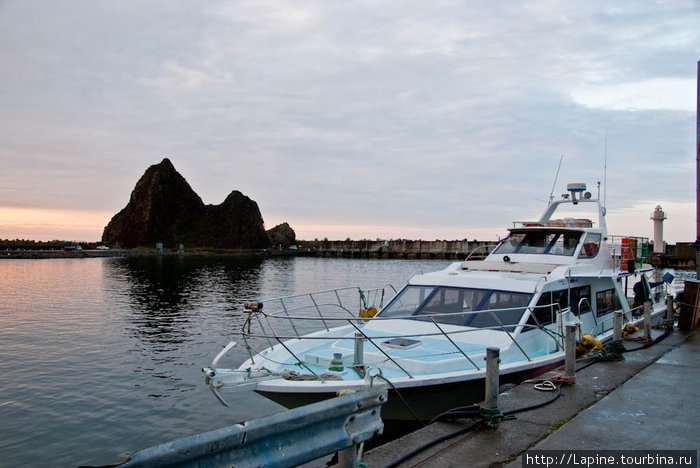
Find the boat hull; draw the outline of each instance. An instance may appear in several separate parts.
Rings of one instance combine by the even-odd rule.
[[[485,393],[485,381],[483,377],[473,379],[446,383],[400,388],[401,389],[389,388],[389,400],[382,406],[381,415],[384,421],[397,421],[414,422],[418,419],[423,422],[428,422],[437,415],[456,407],[469,405],[483,401]],[[264,391],[257,389],[257,393],[277,403],[290,409],[328,399],[336,396],[335,392],[313,393],[291,393]],[[551,361],[540,366],[499,375],[499,384],[517,384],[560,366],[563,361]]]
[[[422,384],[417,382],[407,385],[395,381],[390,387],[388,400],[382,407],[382,417],[385,422],[393,421],[400,422],[414,422],[418,419],[423,422],[429,421],[437,415],[456,407],[469,405],[483,401],[485,392],[484,372],[465,374],[462,380],[441,381],[435,378]],[[325,400],[336,396],[339,387],[335,385],[332,391],[319,392],[318,386],[312,391],[294,389],[290,386],[281,386],[276,389],[261,385],[254,390],[261,395],[287,408],[292,408]],[[516,384],[561,366],[564,362],[564,353],[560,352],[557,357],[553,356],[540,362],[524,361],[518,365],[500,366],[499,384]],[[658,304],[652,315],[652,324],[658,323],[662,318],[664,310],[663,305]],[[606,342],[612,339],[612,330],[597,336],[601,341]],[[631,322],[641,326],[642,318]]]

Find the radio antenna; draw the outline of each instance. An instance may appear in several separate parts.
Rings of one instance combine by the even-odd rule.
[[[563,159],[563,155],[561,155],[557,171],[555,177],[552,189],[550,193],[549,201],[549,205],[551,205],[553,201],[553,194],[556,184],[561,165]]]
[[[607,188],[607,129],[605,129],[605,133],[604,156],[604,171],[603,192],[603,208],[606,208]]]

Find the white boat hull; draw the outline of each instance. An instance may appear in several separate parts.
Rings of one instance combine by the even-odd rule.
[[[398,388],[388,388],[389,396],[388,401],[382,406],[381,415],[384,421],[405,421],[416,422],[417,418],[424,422],[429,421],[436,416],[452,408],[469,405],[483,400],[485,384],[483,373],[468,380],[459,380],[430,384],[425,383],[417,385]],[[275,391],[268,386],[261,383],[256,388],[256,392],[277,403],[288,408],[293,408],[331,398],[337,395],[337,390],[323,392],[301,392],[289,386],[289,392]],[[511,383],[516,384],[539,375],[560,366],[563,361],[563,356],[556,360],[550,360],[537,366],[508,373],[500,373],[500,385]]]

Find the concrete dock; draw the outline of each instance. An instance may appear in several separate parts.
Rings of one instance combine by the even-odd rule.
[[[348,239],[344,241],[317,240],[313,241],[298,241],[298,255],[324,257],[353,258],[441,259],[463,260],[471,255],[471,260],[484,259],[493,248],[497,245],[497,241],[439,240],[432,241],[399,239],[395,240],[363,240],[355,241]]]
[[[625,361],[597,362],[577,372],[575,385],[562,385],[560,397],[550,404],[537,409],[517,413],[516,419],[502,421],[496,430],[482,427],[439,443],[395,465],[410,452],[426,443],[464,428],[472,421],[464,420],[436,423],[365,453],[362,459],[371,467],[401,466],[406,467],[522,466],[522,454],[528,450],[699,450],[700,443],[700,334],[696,332],[683,332],[676,330],[663,340],[642,350],[638,343],[626,342]],[[551,399],[553,393],[534,390],[534,382],[526,382],[500,395],[499,404],[503,412],[530,406]]]

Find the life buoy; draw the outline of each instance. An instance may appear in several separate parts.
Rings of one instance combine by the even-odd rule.
[[[586,354],[592,351],[599,350],[602,346],[602,342],[594,337],[590,334],[585,334],[577,344],[576,349],[577,354]]]
[[[622,334],[623,337],[637,332],[639,329],[638,327],[631,323],[627,323],[624,328]]]
[[[359,313],[360,318],[367,319],[369,319],[373,317],[378,313],[378,309],[377,308],[372,306],[367,309],[361,309]]]

